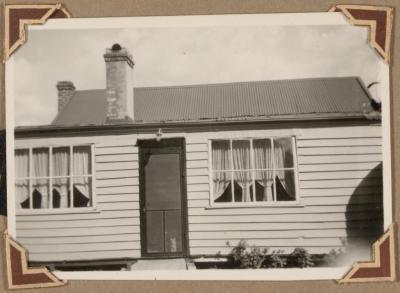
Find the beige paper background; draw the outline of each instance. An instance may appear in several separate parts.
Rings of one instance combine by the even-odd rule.
[[[344,0],[340,1],[330,0],[171,0],[61,0],[57,1],[49,0],[8,0],[10,1],[0,0],[1,27],[0,36],[2,45],[4,40],[4,4],[42,4],[63,3],[74,17],[146,16],[166,15],[223,14],[255,13],[322,12],[327,11],[333,4],[357,4],[390,6],[395,8],[393,43],[391,67],[392,145],[393,159],[393,209],[394,219],[398,224],[400,221],[400,203],[396,196],[400,191],[400,180],[396,180],[400,172],[400,70],[399,66],[400,60],[400,18],[395,13],[400,10],[400,0]],[[57,288],[35,289],[33,292],[51,292],[57,293],[72,292],[76,293],[85,292],[103,293],[108,292],[172,292],[189,292],[193,293],[202,292],[212,293],[217,292],[237,293],[242,292],[314,292],[323,291],[327,293],[333,292],[372,293],[400,292],[400,281],[395,282],[339,284],[332,280],[325,281],[275,281],[172,281],[69,281],[66,286]],[[4,62],[0,69],[0,128],[5,128],[4,91]],[[4,244],[1,240],[0,251],[2,255],[0,270],[0,292],[8,292],[4,256]],[[397,272],[399,269],[399,229],[396,229],[396,246]],[[6,218],[0,215],[0,232],[6,228]],[[31,290],[20,290],[16,292],[32,292]],[[3,45],[0,50],[3,57]]]

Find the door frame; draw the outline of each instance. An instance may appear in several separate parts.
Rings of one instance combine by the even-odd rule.
[[[186,158],[185,139],[182,137],[178,138],[166,138],[159,141],[152,139],[137,140],[137,144],[139,148],[139,202],[140,214],[141,258],[172,258],[187,257],[189,256],[188,235],[188,215],[186,181]],[[146,222],[144,207],[145,209],[145,182],[144,163],[145,149],[150,149],[177,148],[180,156],[181,190],[181,212],[182,246],[182,252],[176,253],[147,253],[147,247]]]

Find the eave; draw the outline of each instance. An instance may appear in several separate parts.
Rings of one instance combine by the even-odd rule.
[[[287,116],[268,118],[256,118],[213,120],[181,121],[149,122],[136,122],[95,125],[54,126],[50,125],[16,127],[15,132],[15,138],[36,137],[67,136],[83,136],[88,135],[111,134],[144,133],[152,133],[161,128],[163,132],[177,133],[182,132],[198,132],[234,129],[255,129],[268,127],[272,128],[287,127],[296,123],[305,127],[313,125],[314,126],[317,121],[319,126],[329,126],[333,123],[366,124],[375,124],[380,123],[380,120],[369,120],[363,115],[359,113],[350,113],[352,114],[340,115],[319,115],[313,114],[308,117],[291,116]]]

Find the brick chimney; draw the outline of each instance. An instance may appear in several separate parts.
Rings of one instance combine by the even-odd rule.
[[[60,113],[64,108],[73,96],[75,92],[75,88],[74,84],[70,81],[59,81],[56,86],[58,91],[58,113]]]
[[[133,97],[133,89],[132,78],[134,63],[131,55],[126,48],[122,48],[119,44],[114,44],[111,49],[106,49],[106,53],[103,55],[106,63],[106,91],[108,108],[107,109],[107,116],[108,120],[134,120]]]

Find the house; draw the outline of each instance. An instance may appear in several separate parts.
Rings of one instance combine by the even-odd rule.
[[[225,254],[242,238],[251,244],[289,253],[296,247],[304,247],[312,254],[321,254],[348,247],[351,243],[370,245],[382,231],[382,172],[381,121],[368,119],[365,115],[372,98],[358,77],[322,78],[158,87],[134,88],[131,81],[134,62],[128,50],[115,43],[104,55],[106,70],[106,89],[77,90],[71,81],[58,82],[58,113],[51,125],[15,128],[15,187],[17,240],[28,249],[30,262],[88,261],[172,257],[212,257],[218,254]]]

